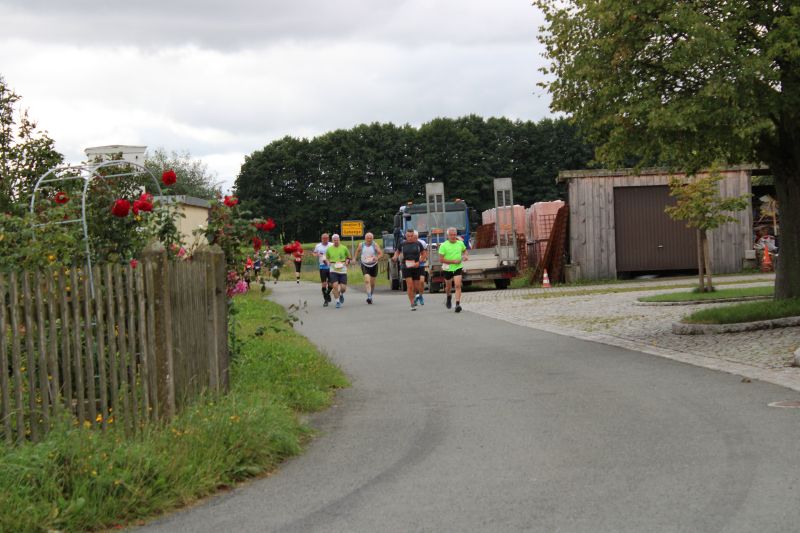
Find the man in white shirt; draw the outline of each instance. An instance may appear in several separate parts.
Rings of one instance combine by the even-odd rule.
[[[327,307],[331,300],[330,294],[332,289],[329,285],[330,273],[330,267],[325,258],[327,249],[330,245],[329,236],[326,232],[321,235],[321,242],[317,244],[313,250],[312,255],[318,258],[319,266],[319,271],[322,289],[323,299],[324,299],[323,306]]]

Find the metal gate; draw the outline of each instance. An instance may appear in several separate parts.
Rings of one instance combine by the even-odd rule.
[[[641,186],[637,187],[614,187],[614,205],[617,272],[657,271],[672,270],[688,270],[697,268],[696,230],[685,227],[685,223],[671,219],[664,211],[665,207],[675,204],[675,200],[669,194],[669,188],[665,186]]]

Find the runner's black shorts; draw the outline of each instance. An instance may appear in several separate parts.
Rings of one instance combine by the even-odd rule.
[[[295,261],[294,264],[295,271],[298,273],[302,272],[301,271],[302,262],[298,261]]]
[[[377,277],[378,273],[378,265],[376,264],[371,266],[367,266],[363,264],[361,264],[361,270],[364,275],[368,275],[372,277]]]
[[[338,283],[343,285],[347,285],[347,274],[345,273],[330,272],[330,283]]]
[[[443,274],[445,280],[450,280],[457,276],[462,276],[463,274],[463,270],[464,269],[460,268],[454,271],[444,271]]]
[[[403,269],[403,278],[412,278],[412,280],[416,281],[420,280],[422,273],[423,268],[417,267],[411,268],[405,267]]]
[[[320,269],[319,271],[320,277],[320,281],[323,282],[328,282],[330,277],[330,270],[328,269]]]

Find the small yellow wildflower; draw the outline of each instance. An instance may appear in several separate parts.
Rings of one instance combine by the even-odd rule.
[[[91,422],[87,421],[84,421],[83,424],[84,428],[91,428]]]
[[[96,422],[99,423],[101,423],[103,419],[103,418],[102,414],[98,414],[96,418]]]

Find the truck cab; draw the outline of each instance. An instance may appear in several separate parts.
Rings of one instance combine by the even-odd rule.
[[[437,247],[447,239],[446,230],[451,227],[456,228],[458,237],[463,240],[469,252],[469,261],[464,263],[463,278],[465,282],[493,280],[497,288],[508,288],[511,279],[517,274],[518,257],[513,216],[513,199],[511,178],[495,178],[494,183],[494,196],[497,219],[495,226],[495,246],[474,250],[471,228],[477,221],[477,213],[462,200],[444,202],[444,185],[440,182],[426,183],[426,203],[415,204],[410,202],[400,207],[394,218],[393,245],[395,249],[399,247],[408,229],[416,230],[428,247],[428,259],[425,268],[429,292],[438,292],[443,285],[444,277]],[[397,290],[402,287],[401,273],[396,262],[391,262],[388,271],[392,289]]]

